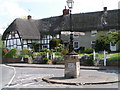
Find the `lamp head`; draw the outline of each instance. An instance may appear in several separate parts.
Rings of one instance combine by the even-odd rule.
[[[68,0],[66,1],[69,9],[72,9],[73,7],[74,1],[72,0]]]

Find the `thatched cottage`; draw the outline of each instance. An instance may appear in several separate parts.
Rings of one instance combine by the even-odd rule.
[[[70,27],[69,24],[70,18],[68,13],[67,15],[63,15],[54,17],[47,18],[36,20],[32,19],[32,18],[29,14],[28,19],[22,19],[18,18],[13,21],[8,27],[5,31],[3,35],[2,39],[4,42],[5,47],[10,49],[12,48],[16,48],[21,49],[25,47],[30,47],[31,43],[34,42],[40,42],[41,44],[40,49],[44,48],[48,48],[49,50],[49,41],[53,38],[58,38],[62,39],[66,47],[67,46],[69,45]],[[87,48],[92,48],[92,47],[95,42],[97,36],[101,34],[103,34],[110,31],[113,32],[115,32],[120,29],[118,22],[118,18],[120,11],[119,9],[115,10],[108,10],[106,14],[106,11],[102,11],[85,13],[72,14],[72,28],[74,32],[74,44],[73,44],[75,49],[78,49],[82,47]],[[110,44],[111,51],[115,51],[118,50],[118,46],[117,45],[111,46]],[[80,33],[81,32],[83,33]]]

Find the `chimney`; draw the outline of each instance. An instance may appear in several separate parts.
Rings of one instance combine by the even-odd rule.
[[[63,8],[63,15],[65,15],[69,14],[69,9],[66,9],[66,5],[64,10]]]
[[[32,19],[32,16],[28,15],[27,18],[28,20]]]
[[[107,7],[104,7],[104,11],[107,11]]]

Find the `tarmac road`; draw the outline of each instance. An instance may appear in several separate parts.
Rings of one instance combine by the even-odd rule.
[[[95,85],[84,85],[86,86],[82,85],[84,86],[71,85],[55,84],[47,83],[43,81],[42,80],[43,77],[50,76],[64,75],[64,69],[50,68],[39,68],[23,67],[14,67],[14,69],[11,67],[7,67],[3,65],[2,67],[4,67],[3,71],[4,75],[3,73],[4,76],[3,77],[4,85],[5,85],[9,83],[10,85],[7,86],[10,88],[115,88],[113,89],[118,88],[118,83],[109,84]],[[103,73],[109,73],[107,72],[103,72],[95,70],[82,70],[81,68],[81,73],[94,73],[98,72]],[[10,79],[13,77],[14,75],[14,77],[10,83]],[[6,76],[8,77],[6,78],[5,78]],[[14,72],[16,71],[16,73]],[[6,88],[5,90],[7,90]],[[15,71],[14,70],[15,68]],[[6,73],[7,71],[7,74]]]
[[[1,73],[2,77],[2,79],[0,83],[1,83],[2,87],[2,88],[6,87],[10,86],[9,85],[12,81],[15,75],[15,71],[14,67],[12,67],[1,64],[0,68],[1,70],[2,75]]]

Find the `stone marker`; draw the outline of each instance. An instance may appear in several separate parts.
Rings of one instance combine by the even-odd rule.
[[[78,54],[77,53],[73,51],[73,52],[70,53],[65,56],[65,78],[76,78],[80,76],[80,63],[79,58],[80,58]]]

